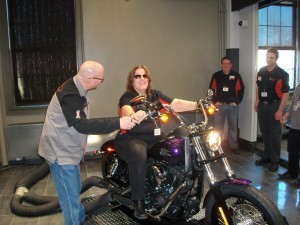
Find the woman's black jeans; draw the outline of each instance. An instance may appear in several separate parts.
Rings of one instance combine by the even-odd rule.
[[[158,141],[158,137],[154,137],[153,135],[147,137],[143,136],[138,138],[134,137],[130,137],[115,141],[115,149],[117,153],[121,158],[127,162],[129,169],[129,177],[131,188],[132,200],[143,200],[145,196],[145,182],[147,166],[147,149],[152,145]]]

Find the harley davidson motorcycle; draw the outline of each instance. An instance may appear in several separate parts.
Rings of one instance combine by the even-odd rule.
[[[251,186],[251,181],[236,177],[221,146],[221,137],[214,129],[208,126],[208,113],[213,113],[215,109],[211,100],[213,92],[209,90],[206,98],[198,101],[198,110],[202,115],[203,120],[199,123],[188,124],[183,116],[173,111],[170,106],[159,102],[149,102],[141,95],[132,100],[132,104],[144,104],[148,110],[146,116],[154,121],[163,120],[173,116],[178,123],[178,127],[168,134],[167,138],[148,149],[148,156],[149,162],[147,170],[145,189],[146,190],[145,205],[146,212],[149,218],[159,222],[164,218],[174,221],[182,220],[210,224],[214,225],[218,224],[241,225],[262,224],[276,225],[287,224],[285,219],[271,200],[260,191]],[[102,170],[104,181],[101,186],[113,193],[112,198],[120,204],[132,208],[128,168],[126,162],[119,158],[114,149],[113,140],[102,146]],[[224,170],[223,178],[217,180],[218,174],[214,173],[214,164],[221,166]],[[205,191],[205,184],[209,189]]]

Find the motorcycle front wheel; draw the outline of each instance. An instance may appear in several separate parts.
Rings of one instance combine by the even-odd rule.
[[[245,186],[233,185],[225,185],[221,187],[221,191],[224,198],[228,207],[234,225],[243,224],[257,224],[262,225],[266,224],[271,225],[286,225],[283,217],[274,203],[266,196],[260,191],[249,185]],[[211,196],[207,203],[205,213],[205,220],[207,224],[215,225],[220,224],[225,224],[218,209],[217,204],[214,197],[211,194]]]

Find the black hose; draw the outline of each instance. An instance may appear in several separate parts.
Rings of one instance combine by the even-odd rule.
[[[41,205],[46,204],[53,201],[56,201],[58,205],[57,198],[58,197],[50,196],[42,196],[38,195],[34,192],[32,191],[28,191],[24,197],[24,201],[26,201],[28,203],[35,205]],[[59,208],[59,205],[58,206]]]
[[[82,186],[81,193],[83,193],[93,186],[97,186],[98,184],[102,179],[102,178],[94,176],[91,176],[87,178],[82,182]]]
[[[12,200],[10,205],[11,207],[11,211],[15,214],[19,216],[29,217],[33,216],[40,216],[52,214],[58,212],[59,212],[59,204],[57,200],[48,202],[48,203],[42,205],[30,206],[26,205],[22,205],[23,199],[24,198],[18,195],[15,195]]]
[[[95,198],[93,202],[91,203],[82,202],[82,204],[85,209],[85,213],[88,214],[103,206],[108,204],[109,203],[113,201],[112,194],[111,192],[106,192],[106,193],[99,196],[95,196]]]
[[[36,194],[31,190],[29,190],[36,182],[46,176],[49,172],[49,168],[46,161],[36,169],[21,179],[17,182],[14,188],[15,194],[12,199],[10,205],[12,212],[17,215],[26,217],[47,215],[59,212],[60,208],[59,203],[57,197],[45,196],[41,196]],[[107,204],[112,201],[112,193],[108,192],[100,196],[96,196],[88,202],[82,202],[86,212],[88,214],[100,207]],[[98,184],[102,178],[94,176],[92,176],[83,181],[81,193],[83,193],[87,190],[93,186],[98,186]],[[22,205],[22,202],[26,202],[34,205]]]
[[[25,187],[28,189],[32,187],[37,181],[43,178],[47,175],[49,174],[49,167],[46,161],[44,161],[39,167],[31,172],[26,176],[20,179],[15,185],[14,192],[20,187]]]

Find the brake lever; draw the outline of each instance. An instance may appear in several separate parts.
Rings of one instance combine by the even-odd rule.
[[[148,113],[146,113],[138,122],[137,124],[139,124],[143,121],[148,117]]]
[[[143,121],[148,117],[150,117],[152,120],[156,118],[152,116],[155,115],[156,112],[158,117],[159,115],[160,117],[160,113],[158,110],[157,113],[154,109],[153,111],[149,111],[138,121],[138,125],[139,124]]]

